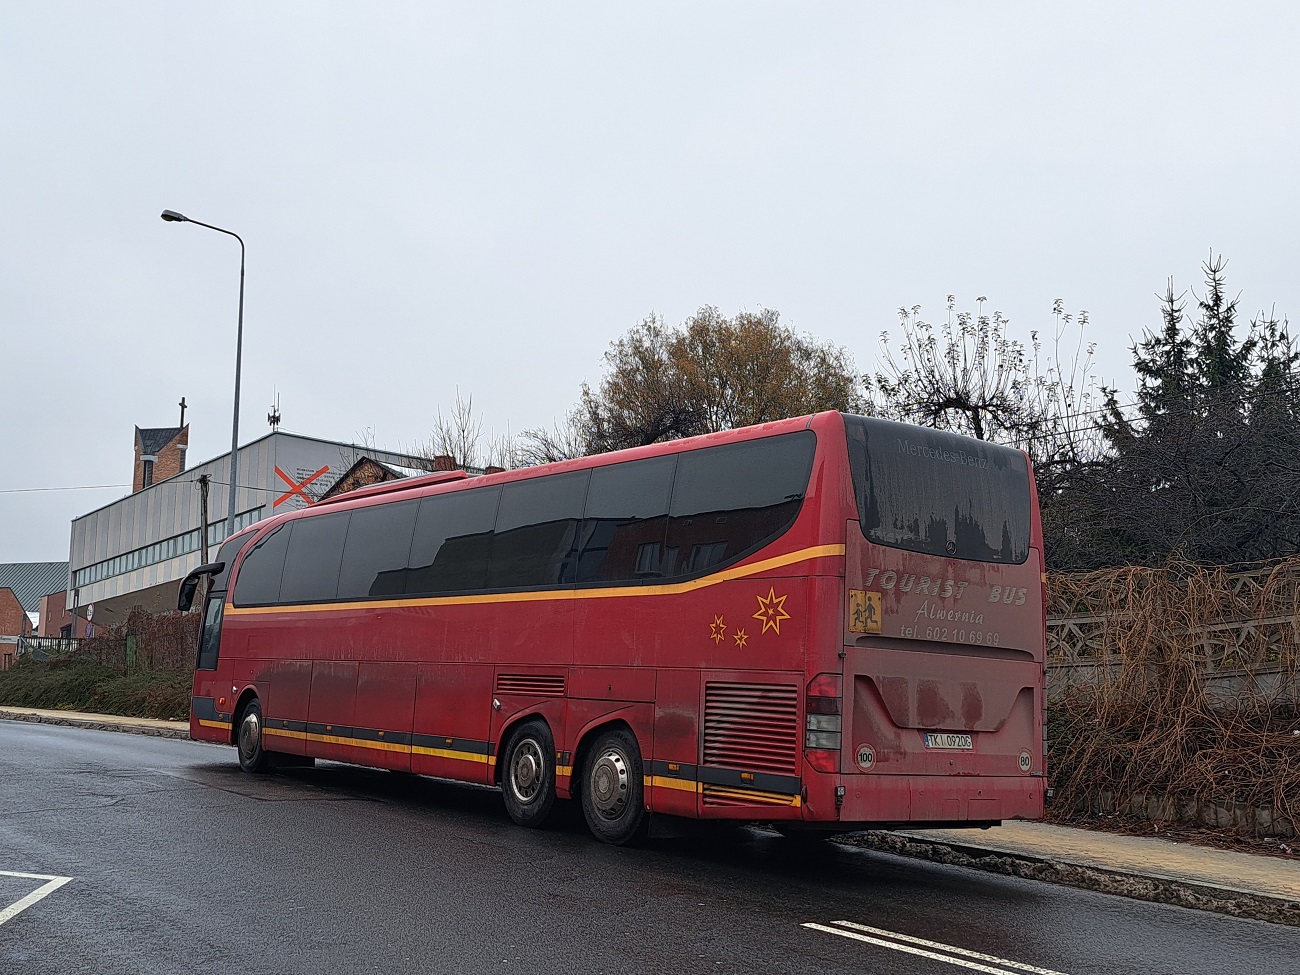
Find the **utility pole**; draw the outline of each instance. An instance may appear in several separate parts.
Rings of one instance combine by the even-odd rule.
[[[201,559],[200,564],[205,565],[209,563],[209,547],[208,538],[209,526],[208,503],[209,489],[211,478],[209,474],[203,473],[197,479],[197,485],[201,494]],[[211,581],[211,576],[205,576],[200,579],[198,595],[201,607]]]
[[[197,477],[197,485],[201,493],[201,564],[208,564],[209,560],[208,535],[208,526],[209,522],[208,511],[208,502],[209,488],[211,479],[209,474],[205,473]]]

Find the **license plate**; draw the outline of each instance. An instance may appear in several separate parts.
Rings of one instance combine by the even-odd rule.
[[[965,750],[973,750],[973,742],[972,735],[968,734],[940,733],[927,733],[923,736],[926,749]]]

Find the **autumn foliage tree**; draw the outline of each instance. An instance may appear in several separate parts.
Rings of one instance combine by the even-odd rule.
[[[850,410],[858,406],[860,389],[850,354],[836,345],[820,342],[781,323],[777,311],[742,312],[729,319],[713,306],[705,306],[679,327],[668,327],[658,315],[650,316],[613,343],[605,355],[605,375],[595,389],[585,383],[572,421],[588,454],[641,445],[831,409]]]

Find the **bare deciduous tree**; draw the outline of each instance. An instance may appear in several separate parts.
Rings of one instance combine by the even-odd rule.
[[[550,428],[533,428],[522,431],[513,441],[510,467],[521,467],[568,460],[583,456],[586,452],[584,439],[575,411],[562,421],[558,421]]]
[[[472,394],[463,397],[457,387],[452,407],[446,414],[439,406],[428,438],[412,452],[426,461],[431,470],[435,457],[449,457],[454,467],[465,469],[477,469],[514,466],[512,460],[515,450],[513,438],[508,433],[500,436],[484,433],[484,420],[474,411]]]

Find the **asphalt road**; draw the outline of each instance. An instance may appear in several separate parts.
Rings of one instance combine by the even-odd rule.
[[[826,842],[803,844],[757,830],[726,830],[692,838],[660,839],[632,851],[592,841],[576,814],[547,831],[527,831],[510,824],[495,791],[330,764],[257,778],[238,772],[233,750],[187,742],[0,720],[0,974],[303,973],[417,972],[858,973],[1158,973],[1300,973],[1300,931],[862,851]]]

